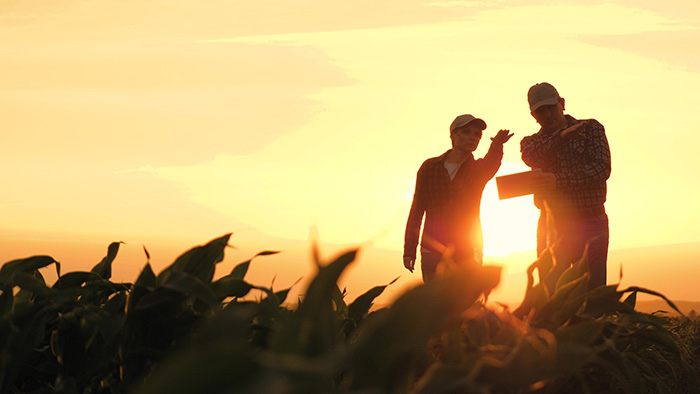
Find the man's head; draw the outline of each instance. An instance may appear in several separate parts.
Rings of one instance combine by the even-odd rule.
[[[482,119],[476,118],[469,114],[465,114],[456,117],[450,126],[450,136],[453,148],[460,149],[468,152],[472,152],[477,148],[483,134],[483,130],[487,127],[486,123]]]
[[[555,129],[561,127],[566,124],[566,118],[564,117],[565,101],[558,93],[554,86],[545,82],[533,85],[528,92],[528,101],[530,108],[531,114],[543,129]]]

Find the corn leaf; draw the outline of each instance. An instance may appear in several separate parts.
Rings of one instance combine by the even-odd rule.
[[[161,272],[157,278],[158,284],[162,281],[166,274],[170,272],[178,272],[190,274],[205,283],[210,283],[213,277],[216,265],[224,259],[224,249],[228,246],[228,242],[232,234],[230,233],[218,238],[217,238],[202,246],[198,246],[191,249],[181,255],[168,267]]]
[[[353,389],[366,389],[370,387],[380,387],[389,392],[392,387],[401,387],[413,372],[410,366],[422,353],[430,337],[476,302],[480,295],[493,289],[500,280],[500,267],[483,266],[467,271],[456,272],[438,276],[433,280],[410,290],[397,299],[389,310],[374,319],[368,320],[357,338],[357,344],[349,357],[354,370]]]
[[[258,253],[250,259],[236,265],[228,276],[243,280],[249,268],[250,264],[255,257],[262,256],[274,255],[279,253],[279,251],[263,251]]]
[[[24,272],[32,272],[34,271],[52,264],[58,264],[52,257],[43,255],[35,256],[24,259],[13,260],[4,264],[0,269],[0,286],[5,286],[6,283],[14,273],[19,271]]]
[[[97,265],[92,268],[91,272],[95,273],[104,279],[110,279],[112,272],[112,264],[118,252],[119,246],[124,242],[113,242],[108,246],[108,250],[107,254]]]
[[[381,295],[386,288],[397,281],[399,277],[397,277],[388,284],[381,286],[376,286],[358,297],[348,306],[348,317],[358,322],[368,313],[372,306],[375,298]]]
[[[184,272],[171,271],[162,277],[159,286],[163,288],[176,291],[186,295],[194,297],[204,302],[210,307],[218,306],[219,300],[211,287],[204,283],[197,277],[188,273]]]
[[[224,277],[212,283],[212,287],[219,301],[229,297],[243,297],[249,293],[254,286],[246,282],[242,279],[234,277]]]
[[[271,348],[281,353],[297,354],[311,356],[323,354],[333,347],[337,342],[338,328],[333,309],[333,292],[337,290],[337,281],[342,273],[356,258],[357,250],[355,249],[342,254],[327,266],[319,266],[317,274],[311,282],[301,303],[294,314],[290,315],[271,339]]]

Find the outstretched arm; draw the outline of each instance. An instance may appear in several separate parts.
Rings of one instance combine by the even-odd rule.
[[[417,174],[416,183],[413,200],[410,209],[405,231],[404,250],[403,259],[404,265],[408,270],[412,272],[415,264],[418,243],[420,234],[419,234],[425,211],[425,196],[423,176],[424,168],[422,165]]]
[[[556,154],[563,142],[572,139],[584,139],[586,138],[581,129],[586,125],[588,121],[581,121],[571,126],[559,131],[548,133],[544,133],[540,132],[523,138],[520,144],[521,148],[522,159],[525,164],[532,168],[541,168],[545,169],[550,167],[550,163],[556,160]]]
[[[556,174],[558,187],[572,189],[586,187],[589,185],[606,181],[609,177],[611,172],[611,156],[608,142],[605,133],[604,126],[595,120],[590,120],[585,123],[586,126],[575,130],[570,133],[571,138],[585,139],[585,148],[586,160],[584,165],[578,166]],[[563,135],[568,129],[562,132]]]

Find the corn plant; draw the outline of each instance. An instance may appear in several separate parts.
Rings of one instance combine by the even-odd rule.
[[[5,393],[227,393],[655,393],[698,392],[697,373],[690,365],[694,343],[683,343],[668,329],[669,319],[634,311],[637,293],[664,296],[638,286],[621,290],[615,285],[589,290],[586,255],[570,267],[557,267],[555,248],[548,250],[528,269],[528,285],[522,304],[514,310],[487,307],[483,301],[500,280],[501,268],[488,266],[467,269],[445,260],[446,270],[432,281],[409,290],[388,307],[373,310],[373,301],[397,279],[373,288],[349,303],[337,284],[339,276],[354,263],[358,249],[348,250],[325,262],[314,248],[315,275],[296,306],[286,303],[290,288],[279,290],[251,284],[244,278],[253,259],[278,253],[266,250],[235,266],[230,273],[215,280],[214,271],[223,258],[231,233],[186,251],[157,275],[153,270],[145,247],[146,264],[133,283],[111,283],[111,268],[121,243],[110,244],[106,256],[89,272],[60,273],[60,264],[46,255],[8,262],[0,270],[0,389]],[[54,265],[58,275],[56,283],[48,287],[39,270]]]

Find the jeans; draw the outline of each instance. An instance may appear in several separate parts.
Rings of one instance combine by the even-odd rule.
[[[591,240],[588,252],[589,273],[590,275],[588,289],[606,285],[607,270],[606,266],[609,242],[609,224],[608,217],[605,212],[592,215],[560,214],[555,213],[552,215],[557,238],[559,242],[556,252],[557,264],[561,264],[564,269],[580,259],[583,253],[586,243]],[[544,249],[555,241],[548,238],[547,223],[545,211],[541,211],[537,231],[537,252],[539,256]]]

